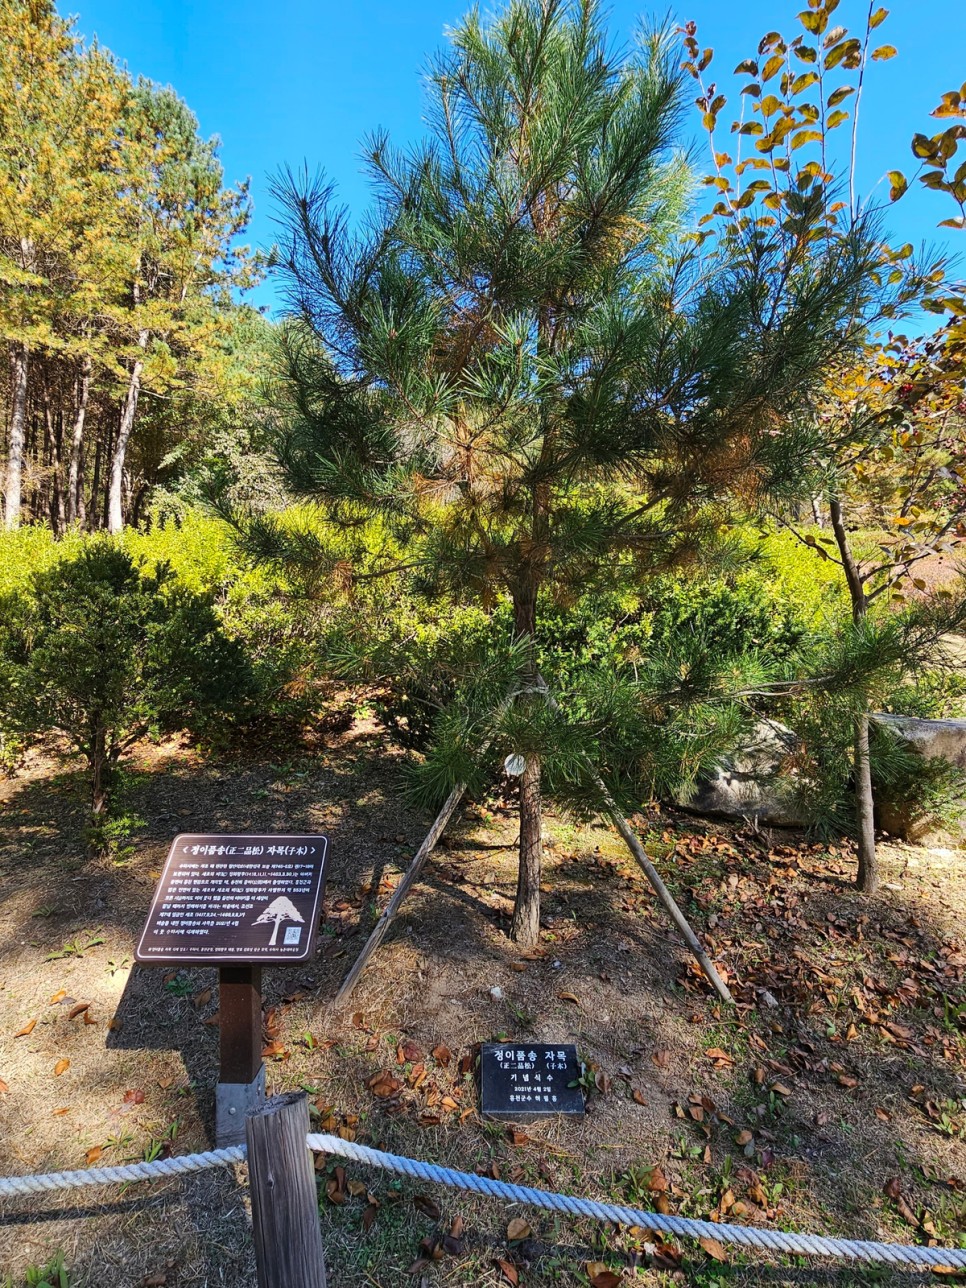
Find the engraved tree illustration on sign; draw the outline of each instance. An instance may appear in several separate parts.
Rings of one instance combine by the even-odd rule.
[[[280,922],[288,920],[301,923],[305,921],[298,910],[286,896],[279,896],[265,908],[252,924],[266,923],[271,921],[275,922],[269,946],[276,946],[278,929]]]

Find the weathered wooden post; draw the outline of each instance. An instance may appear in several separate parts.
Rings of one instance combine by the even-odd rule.
[[[314,1168],[306,1140],[310,1125],[306,1093],[289,1093],[270,1098],[248,1115],[245,1121],[252,1210],[253,1234],[259,1288],[327,1288]]]

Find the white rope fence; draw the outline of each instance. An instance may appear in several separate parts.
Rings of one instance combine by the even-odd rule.
[[[328,1134],[308,1134],[307,1148],[425,1181],[578,1217],[595,1219],[690,1239],[710,1238],[746,1249],[761,1249],[774,1253],[846,1259],[909,1268],[940,1266],[966,1270],[966,1249],[914,1246],[844,1239],[708,1221],[647,1211],[520,1186],[380,1151]],[[229,1165],[246,1161],[246,1147],[234,1147],[156,1161],[0,1179],[0,1199],[94,1185],[167,1179],[221,1165]]]
[[[199,1171],[215,1166],[245,1162],[246,1146],[235,1146],[191,1155],[106,1167],[96,1167],[80,1170],[56,1172],[20,1177],[0,1178],[0,1199],[96,1185],[160,1180]]]

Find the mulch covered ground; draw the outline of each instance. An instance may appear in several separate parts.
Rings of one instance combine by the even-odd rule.
[[[311,967],[266,971],[265,1052],[270,1090],[305,1088],[318,1127],[393,1150],[525,1183],[716,1219],[902,1241],[966,1242],[966,877],[964,852],[883,844],[884,889],[871,900],[851,889],[854,860],[849,848],[816,846],[790,835],[741,832],[675,814],[637,819],[649,851],[727,975],[738,1005],[732,1013],[717,1004],[611,827],[549,819],[541,949],[522,956],[506,936],[515,885],[513,802],[499,797],[470,806],[438,852],[344,1013],[333,1014],[329,1002],[430,821],[404,806],[401,758],[371,721],[361,721],[312,756],[297,750],[214,764],[173,743],[139,752],[127,807],[143,820],[119,859],[91,864],[83,855],[84,790],[80,773],[38,754],[0,787],[0,1089],[3,1175],[194,1151],[211,1145],[219,1025],[214,971],[133,968],[133,948],[171,837],[181,832],[325,831],[333,843],[321,952]],[[714,1247],[662,1244],[644,1229],[614,1231],[415,1185],[320,1158],[320,1206],[332,1282],[341,1285],[751,1284],[920,1283],[929,1279],[790,1262],[781,1266]],[[6,1203],[0,1214],[0,1263],[16,1283],[61,1251],[74,1285],[254,1286],[244,1167],[164,1184],[74,1192]],[[586,1118],[515,1127],[480,1121],[473,1063],[479,1042],[493,1038],[576,1043],[588,1069]]]

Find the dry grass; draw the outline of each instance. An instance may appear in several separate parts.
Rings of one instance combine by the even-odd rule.
[[[428,822],[400,805],[399,762],[370,723],[360,722],[323,755],[211,765],[173,745],[143,751],[130,803],[148,822],[121,863],[87,864],[80,843],[81,781],[38,756],[0,788],[0,986],[3,1174],[83,1166],[89,1157],[107,1163],[170,1147],[181,1154],[210,1145],[218,1044],[214,972],[131,969],[132,951],[169,838],[178,831],[324,830],[333,841],[322,950],[313,967],[267,971],[268,1020],[279,1055],[267,1065],[271,1090],[308,1087],[320,1123],[388,1148],[533,1184],[702,1215],[714,1212],[783,1227],[906,1241],[923,1237],[881,1192],[897,1176],[910,1214],[948,1242],[966,1234],[966,1158],[963,1088],[966,946],[963,853],[883,846],[886,889],[865,901],[849,889],[850,855],[725,831],[691,820],[657,816],[646,823],[648,847],[730,972],[741,1004],[734,1017],[719,1012],[609,827],[551,823],[542,958],[523,961],[505,936],[515,883],[512,804],[498,799],[471,809],[437,856],[342,1016],[327,1004]],[[370,1230],[364,1229],[365,1195],[335,1205],[324,1196],[336,1159],[322,1173],[322,1223],[334,1284],[505,1284],[495,1261],[510,1258],[527,1286],[586,1283],[585,1262],[604,1259],[639,1284],[923,1283],[924,1276],[879,1277],[833,1268],[712,1260],[690,1247],[681,1265],[652,1266],[645,1232],[616,1232],[528,1213],[532,1236],[508,1249],[505,1206],[440,1192],[438,1220],[412,1205],[419,1187],[349,1167],[379,1204]],[[7,1203],[1,1215],[0,1262],[19,1284],[27,1267],[62,1249],[75,1285],[253,1286],[244,1168],[179,1182]],[[478,1120],[473,1076],[460,1070],[476,1043],[497,1035],[574,1043],[600,1075],[583,1122],[551,1121],[516,1134]],[[458,1215],[466,1226],[457,1252],[408,1277],[423,1237],[436,1238]],[[399,1095],[379,1101],[366,1084],[385,1068],[401,1081]]]

